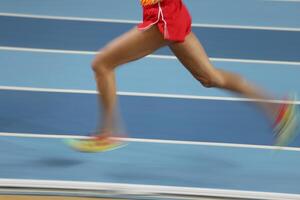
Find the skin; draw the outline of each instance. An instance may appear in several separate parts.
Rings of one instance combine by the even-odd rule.
[[[103,116],[102,127],[98,132],[104,137],[108,137],[113,136],[113,131],[116,125],[115,113],[116,101],[116,89],[115,74],[114,70],[121,65],[141,58],[152,53],[156,50],[164,46],[169,46],[169,47],[187,70],[205,87],[210,88],[218,88],[237,93],[247,98],[262,99],[268,99],[261,90],[246,81],[240,76],[236,74],[218,69],[213,66],[200,42],[192,32],[186,37],[184,42],[180,43],[172,42],[165,40],[163,36],[156,26],[154,26],[145,31],[140,31],[135,28],[117,38],[104,47],[94,60],[92,64],[98,88],[103,109]],[[263,103],[258,103],[270,116],[274,116],[274,105]]]

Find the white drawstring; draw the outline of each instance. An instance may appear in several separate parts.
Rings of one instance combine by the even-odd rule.
[[[164,36],[165,38],[169,38],[169,35],[167,27],[167,23],[165,19],[164,18],[163,12],[161,7],[160,2],[158,3],[159,7],[159,13],[162,13],[158,15],[160,16],[161,14],[162,20],[164,23]]]

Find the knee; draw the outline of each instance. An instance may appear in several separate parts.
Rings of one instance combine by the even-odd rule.
[[[209,88],[223,88],[225,84],[225,78],[220,74],[211,74],[213,75],[201,76],[195,76],[195,77],[204,87]]]
[[[112,61],[111,63],[109,57],[107,56],[105,52],[101,52],[103,53],[99,53],[93,61],[91,65],[92,69],[97,76],[101,76],[105,75],[113,70],[114,69]]]

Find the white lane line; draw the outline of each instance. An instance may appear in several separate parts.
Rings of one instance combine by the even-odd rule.
[[[0,86],[0,90],[18,91],[23,91],[40,92],[58,93],[70,93],[87,94],[97,94],[97,91],[95,90],[88,90],[70,89],[63,89],[45,88],[41,88],[25,87],[7,86]]]
[[[67,50],[51,49],[31,48],[18,47],[0,46],[0,51],[15,51],[26,52],[47,53],[67,54],[82,55],[94,55],[99,52],[95,51],[87,51]],[[258,60],[244,59],[240,59],[220,58],[210,58],[211,61],[216,62],[228,62],[241,63],[258,64],[283,65],[296,66],[300,66],[300,62],[280,61]],[[169,55],[149,55],[145,57],[156,59],[168,59],[172,60],[177,59],[175,56]]]
[[[34,19],[42,19],[57,20],[76,21],[98,22],[116,23],[120,23],[135,24],[140,23],[140,21],[134,20],[130,20],[114,19],[94,18],[80,17],[76,17],[58,16],[42,15],[30,14],[14,13],[10,13],[0,12],[0,16],[9,17],[31,18]]]
[[[220,147],[237,148],[259,149],[273,150],[294,151],[300,152],[300,148],[298,147],[283,147],[273,146],[263,145],[241,144],[231,143],[209,142],[190,141],[168,140],[154,139],[132,138],[119,138],[120,140],[128,142],[147,143],[169,144],[185,145],[204,146]],[[0,132],[0,137],[11,137],[30,138],[34,138],[55,139],[81,139],[88,138],[87,136],[69,135],[64,135],[42,134],[20,133]]]
[[[129,92],[123,92],[119,91],[116,95],[125,96],[135,96],[144,97],[165,98],[186,99],[205,100],[226,101],[231,101],[252,102],[256,102],[275,103],[281,104],[283,103],[300,105],[300,101],[294,101],[278,100],[270,99],[272,100],[256,99],[241,98],[235,97],[227,97],[209,96],[205,96],[185,95],[173,94],[151,93]],[[93,90],[86,90],[68,89],[64,89],[42,88],[25,87],[7,86],[0,86],[0,90],[17,91],[41,92],[62,93],[68,93],[89,94],[97,94],[97,91]]]
[[[296,3],[294,2],[299,3],[300,3],[300,0],[266,0],[264,1],[274,2],[278,2],[291,3],[289,2]]]
[[[56,20],[77,21],[81,21],[98,22],[119,23],[124,23],[131,24],[135,25],[141,21],[133,20],[112,19],[96,18],[72,17],[60,16],[39,15],[29,14],[14,13],[10,13],[0,12],[0,16],[15,17],[29,18],[36,19],[45,19]],[[192,25],[193,27],[214,28],[236,29],[242,29],[261,30],[282,31],[294,31],[299,32],[300,28],[288,27],[282,27],[262,26],[251,26],[233,25],[213,24],[193,23]]]
[[[72,54],[89,55],[94,55],[98,52],[94,51],[86,51],[68,50],[51,49],[33,48],[15,47],[4,46],[0,46],[0,50],[3,51],[14,51],[29,52],[44,53],[48,53],[65,54]]]
[[[28,188],[29,191],[33,189],[47,189],[51,190],[52,194],[56,190],[70,191],[74,190],[85,193],[85,191],[91,192],[96,191],[100,193],[108,194],[112,194],[122,196],[135,195],[139,196],[144,195],[149,196],[153,196],[157,198],[162,197],[171,197],[172,199],[176,196],[179,195],[184,198],[191,199],[201,199],[204,197],[239,199],[244,199],[277,200],[300,200],[300,194],[294,194],[270,192],[263,192],[239,190],[221,189],[186,187],[175,186],[157,185],[130,184],[120,183],[95,182],[81,181],[46,180],[28,179],[6,179],[2,178],[4,179],[0,179],[0,187],[8,187],[16,190],[17,193],[19,187],[22,190]]]

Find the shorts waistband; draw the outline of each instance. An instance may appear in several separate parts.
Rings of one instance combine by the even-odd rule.
[[[160,3],[162,6],[166,4],[180,2],[183,0],[164,0],[161,2]],[[157,4],[143,6],[144,8],[148,8],[157,7],[159,3],[155,3]]]

